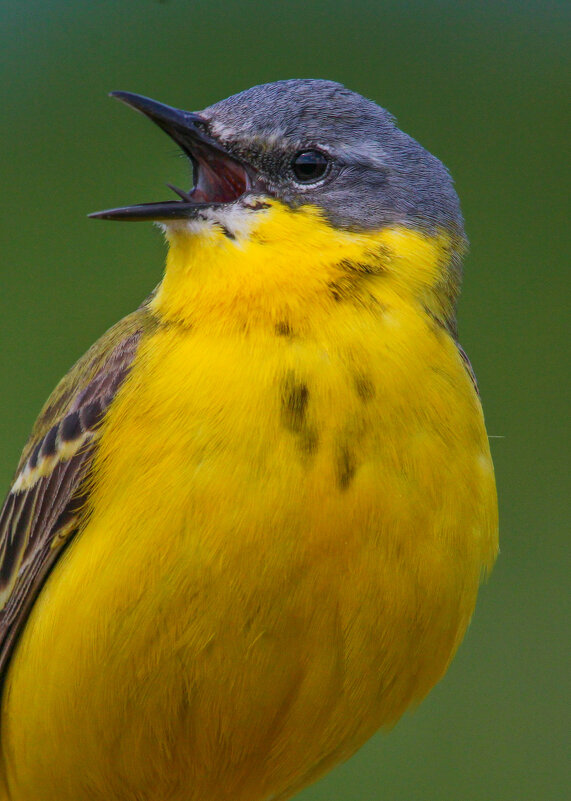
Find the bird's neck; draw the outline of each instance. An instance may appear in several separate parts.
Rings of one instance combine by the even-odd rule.
[[[400,303],[412,304],[453,329],[455,302],[459,287],[459,271],[455,263],[455,243],[445,232],[431,235],[397,225],[372,232],[351,232],[335,229],[314,208],[306,207],[294,211],[274,201],[266,209],[244,213],[239,221],[178,224],[167,228],[169,247],[165,277],[153,302],[154,311],[163,321],[189,327],[203,327],[222,332],[233,329],[242,332],[260,328],[275,329],[280,326],[297,331],[324,325],[344,308],[374,309]]]

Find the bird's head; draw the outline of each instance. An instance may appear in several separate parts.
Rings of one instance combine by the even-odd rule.
[[[440,281],[453,304],[457,290],[460,258],[465,242],[459,202],[450,176],[443,164],[409,136],[398,129],[391,115],[377,104],[333,81],[293,79],[257,86],[218,102],[198,113],[183,111],[128,92],[113,92],[113,96],[148,116],[180,146],[193,165],[193,186],[189,191],[173,188],[179,200],[135,205],[96,213],[94,217],[117,220],[155,220],[164,224],[169,234],[179,239],[208,232],[240,245],[253,237],[269,246],[274,241],[282,249],[288,242],[287,257],[292,262],[295,245],[323,252],[325,239],[337,242],[337,263],[351,262],[351,245],[357,242],[363,253],[355,262],[372,270],[384,259],[386,269],[400,246],[410,249],[411,241],[439,243],[435,257],[440,275],[429,279]],[[280,214],[279,225],[271,224],[275,214]],[[344,255],[343,242],[350,246]]]

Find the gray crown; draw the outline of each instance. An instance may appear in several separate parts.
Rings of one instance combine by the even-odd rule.
[[[440,227],[450,231],[457,237],[463,238],[463,222],[458,199],[449,173],[442,163],[412,138],[397,128],[391,115],[373,102],[335,82],[310,79],[292,79],[253,87],[208,107],[201,114],[208,120],[212,133],[229,151],[250,162],[260,173],[271,191],[294,208],[309,203],[319,206],[334,225],[351,230],[377,229],[395,222],[432,233]],[[316,147],[331,157],[333,167],[325,181],[306,186],[295,181],[291,166],[296,153]]]

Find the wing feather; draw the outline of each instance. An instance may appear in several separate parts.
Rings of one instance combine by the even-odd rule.
[[[97,445],[98,431],[105,414],[129,371],[142,337],[158,325],[149,309],[147,300],[141,307],[107,332],[72,369],[53,392],[37,420],[21,458],[15,478],[0,514],[0,678],[4,674],[15,644],[35,600],[47,576],[66,546],[81,528],[84,521],[87,497],[87,479]]]

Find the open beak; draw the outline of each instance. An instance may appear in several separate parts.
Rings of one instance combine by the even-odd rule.
[[[163,221],[192,218],[201,208],[223,205],[237,200],[257,183],[254,170],[226,152],[217,141],[208,134],[206,120],[198,114],[177,109],[143,96],[118,90],[111,95],[142,113],[153,121],[177,143],[192,162],[195,186],[188,192],[167,184],[178,195],[180,200],[141,204],[91,213],[89,217],[100,219],[135,221]]]

